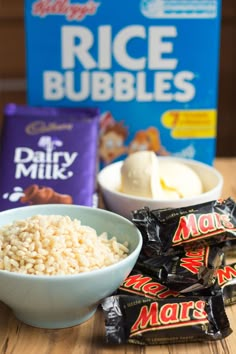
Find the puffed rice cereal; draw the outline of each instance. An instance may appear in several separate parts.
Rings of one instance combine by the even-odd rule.
[[[82,225],[78,219],[72,220],[69,216],[53,215],[36,215],[22,220],[13,222],[0,228],[0,270],[36,275],[56,275],[75,274],[100,269],[115,263],[126,257],[129,251],[127,241],[123,244],[117,242],[116,237],[108,239],[106,231],[98,236],[95,230],[88,226]]]

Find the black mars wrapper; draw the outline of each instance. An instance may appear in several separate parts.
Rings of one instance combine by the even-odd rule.
[[[138,295],[143,297],[147,297],[153,299],[164,299],[187,296],[187,297],[191,295],[188,293],[181,293],[171,288],[164,284],[157,278],[153,275],[150,275],[149,273],[136,268],[134,268],[129,275],[120,286],[117,290],[115,294],[126,295]],[[218,294],[219,292],[223,294],[223,298],[225,306],[231,305],[236,303],[236,263],[229,264],[220,266],[216,273],[215,280],[214,284],[210,287],[203,289],[194,291],[190,294],[193,296],[209,296]]]
[[[172,298],[164,300],[155,300],[148,298],[136,296],[121,295],[117,295],[106,298],[102,304],[105,317],[106,337],[107,343],[117,344],[126,343],[132,343],[142,345],[152,345],[173,343],[205,341],[210,341],[224,338],[232,332],[224,307],[223,298],[221,294],[207,297],[199,296],[180,298]]]
[[[136,268],[156,277],[161,283],[166,285],[173,290],[181,292],[191,292],[207,288],[214,284],[217,269],[222,265],[224,254],[220,247],[209,246],[192,249],[184,250],[181,254],[173,256],[161,256],[147,257],[141,253],[136,263]]]
[[[175,209],[171,209],[151,210],[147,207],[132,212],[132,221],[141,231],[144,241],[143,252],[149,257],[156,255],[163,255],[176,254],[184,248],[193,248],[211,245],[223,244],[226,241],[236,239],[236,206],[235,201],[231,198],[223,200],[217,200],[197,205]]]

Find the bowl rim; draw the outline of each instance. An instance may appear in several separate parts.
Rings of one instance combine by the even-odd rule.
[[[197,160],[183,158],[179,157],[171,156],[158,156],[158,158],[163,159],[170,159],[181,162],[185,163],[187,165],[192,165],[199,166],[203,168],[208,169],[210,173],[217,177],[218,181],[217,185],[213,188],[205,192],[204,192],[197,196],[185,198],[178,199],[173,201],[174,204],[180,202],[191,203],[196,200],[200,196],[204,198],[211,194],[218,189],[222,189],[224,181],[223,176],[216,168],[212,166]],[[97,181],[100,189],[115,195],[116,196],[125,199],[136,201],[152,203],[156,202],[161,203],[168,202],[168,199],[156,199],[130,195],[107,187],[102,181],[102,176],[106,170],[114,168],[118,166],[122,166],[124,159],[116,162],[109,164],[99,171],[97,178]]]
[[[25,210],[29,209],[32,210],[32,208],[42,209],[42,214],[45,207],[59,208],[57,209],[68,207],[75,209],[85,210],[105,214],[109,216],[112,214],[115,218],[120,219],[120,221],[130,225],[136,232],[138,237],[137,244],[134,250],[130,253],[128,253],[127,257],[113,264],[104,267],[99,269],[73,274],[44,275],[24,274],[25,273],[6,271],[8,270],[0,270],[0,276],[2,275],[19,278],[32,279],[41,281],[50,280],[56,281],[57,280],[67,280],[75,278],[83,278],[95,276],[103,272],[105,273],[118,267],[127,261],[134,256],[134,253],[140,252],[143,243],[143,239],[140,230],[128,219],[114,212],[105,209],[93,207],[79,205],[73,204],[39,204],[41,205],[36,205],[19,207],[0,211],[0,215],[4,214],[10,214],[20,210]],[[51,214],[56,215],[55,212]]]

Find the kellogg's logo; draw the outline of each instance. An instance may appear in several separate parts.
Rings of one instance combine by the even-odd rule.
[[[69,0],[38,0],[33,4],[32,9],[32,13],[34,16],[45,17],[49,15],[63,15],[70,21],[82,21],[85,17],[89,15],[91,16],[96,14],[97,10],[100,5],[100,3],[93,0],[86,1],[88,2],[71,4]]]

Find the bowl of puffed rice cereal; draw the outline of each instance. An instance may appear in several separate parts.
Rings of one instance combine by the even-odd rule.
[[[101,301],[115,291],[131,271],[139,255],[142,245],[142,238],[138,229],[127,219],[114,213],[101,209],[75,205],[49,204],[27,206],[0,212],[0,300],[11,308],[17,319],[31,326],[45,328],[65,328],[80,324],[92,317]]]

